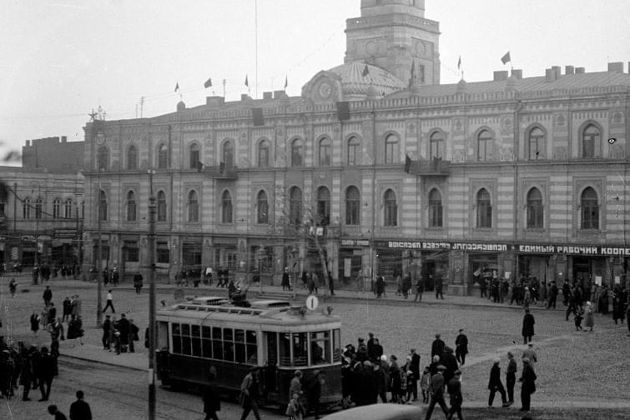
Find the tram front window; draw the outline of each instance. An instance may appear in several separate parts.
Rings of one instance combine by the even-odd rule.
[[[311,333],[311,365],[326,364],[332,363],[331,362],[330,332],[328,331],[321,332],[317,332]]]
[[[292,333],[293,343],[293,366],[307,366],[308,362],[307,333]]]

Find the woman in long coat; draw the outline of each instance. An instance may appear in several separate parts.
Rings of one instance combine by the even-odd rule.
[[[591,302],[587,302],[586,304],[585,311],[585,319],[584,321],[585,327],[589,328],[589,331],[593,332],[594,322],[594,311]]]
[[[215,384],[216,374],[216,369],[213,367],[211,367],[209,373],[210,384],[206,386],[203,392],[204,413],[206,414],[205,420],[218,420],[216,412],[220,410],[220,401],[219,394],[217,388]]]
[[[523,320],[522,331],[522,335],[524,339],[524,344],[531,342],[534,335],[534,327],[535,321],[533,316],[530,312],[529,309],[525,309],[525,314]]]

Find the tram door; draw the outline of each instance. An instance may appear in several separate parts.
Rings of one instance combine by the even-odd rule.
[[[278,390],[277,376],[278,354],[278,341],[276,332],[263,332],[263,350],[264,348],[263,360],[267,360],[265,376],[265,385],[267,392],[277,392]]]

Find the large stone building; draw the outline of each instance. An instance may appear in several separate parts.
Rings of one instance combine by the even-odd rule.
[[[169,275],[183,267],[228,267],[239,270],[258,270],[277,279],[286,266],[293,272],[320,270],[325,262],[338,284],[355,283],[359,274],[369,283],[370,273],[382,273],[390,281],[401,271],[424,277],[429,288],[437,275],[445,278],[450,293],[468,294],[480,276],[491,271],[502,277],[529,275],[545,280],[569,278],[609,282],[623,281],[630,252],[626,236],[629,220],[628,128],[630,79],[622,63],[610,63],[606,72],[588,73],[572,66],[548,68],[545,75],[524,78],[521,71],[495,72],[491,81],[439,85],[439,23],[424,19],[424,0],[361,0],[361,17],[347,20],[347,50],[344,64],[316,74],[303,88],[301,97],[289,97],[282,91],[265,93],[262,99],[226,102],[220,97],[209,97],[206,104],[190,108],[180,101],[175,113],[149,118],[115,121],[94,120],[86,125],[85,167],[88,208],[96,209],[86,216],[89,263],[94,262],[99,226],[105,265],[119,265],[125,273],[147,267],[148,198],[151,184],[157,200],[157,261],[160,274]]]

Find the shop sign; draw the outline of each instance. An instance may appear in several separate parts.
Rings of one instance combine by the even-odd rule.
[[[452,250],[476,251],[493,252],[499,252],[508,251],[508,244],[496,244],[474,243],[452,243]]]
[[[22,241],[25,242],[35,242],[36,240],[35,236],[29,235],[23,235],[21,238]]]
[[[78,232],[74,229],[56,229],[54,232],[54,237],[59,239],[64,238],[75,238]]]
[[[595,246],[577,245],[519,245],[517,249],[519,253],[530,254],[555,254],[578,255],[607,256],[630,256],[630,248],[622,247]]]
[[[497,252],[508,251],[508,245],[506,244],[469,243],[461,242],[431,242],[409,241],[389,241],[385,243],[387,248],[408,249],[430,250],[434,250],[438,249],[443,250],[459,250],[470,251]]]
[[[37,237],[38,241],[51,241],[52,239],[52,237],[48,235],[41,235]]]
[[[346,239],[342,239],[341,242],[341,246],[344,247],[369,247],[369,240],[362,240]]]

